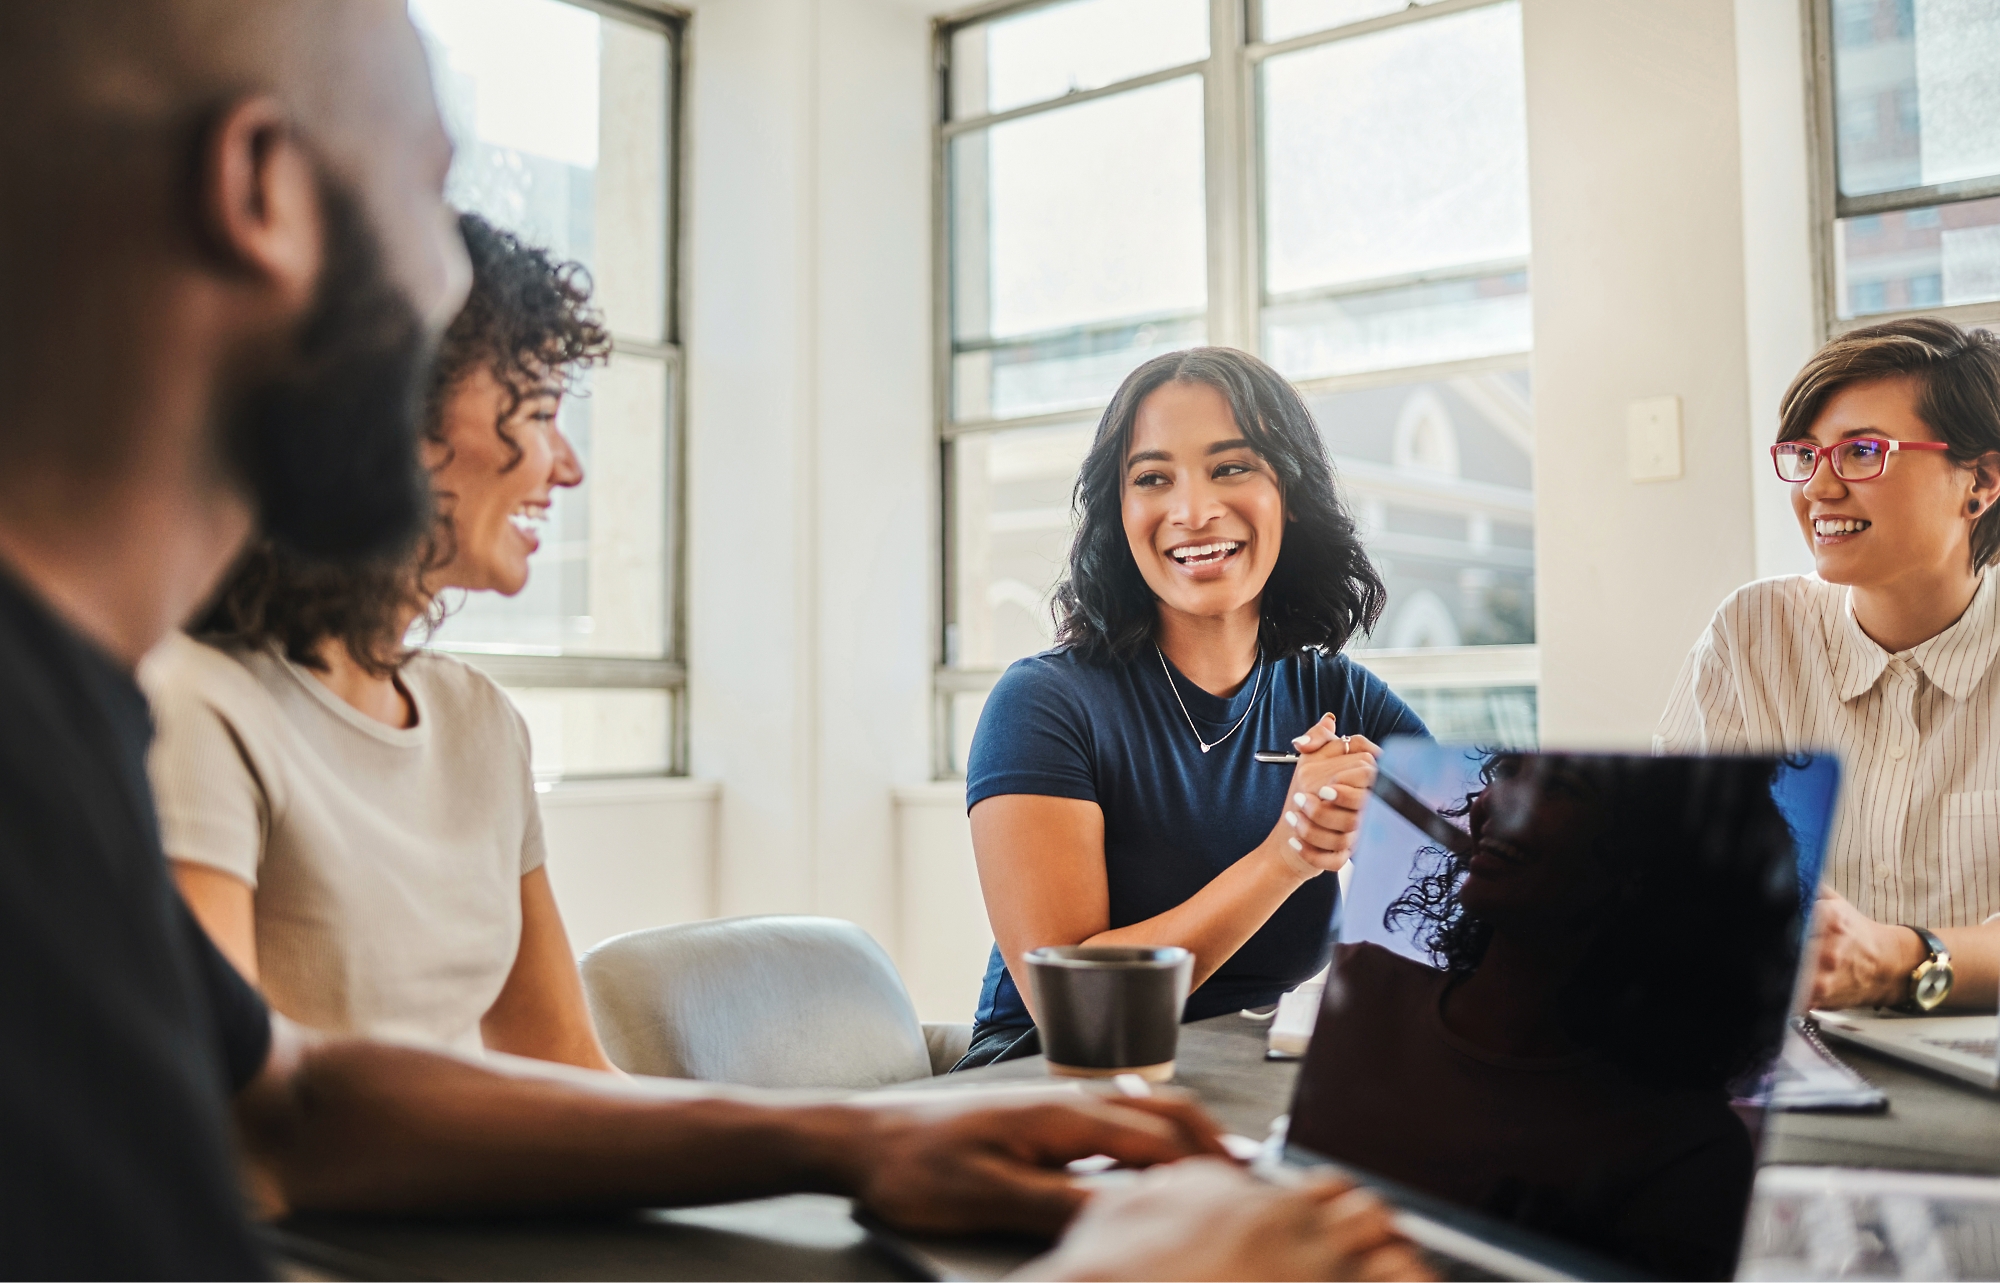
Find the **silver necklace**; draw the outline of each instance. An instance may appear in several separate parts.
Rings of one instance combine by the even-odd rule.
[[[1159,658],[1170,687],[1183,714],[1200,747],[1201,752],[1205,754],[1231,737],[1244,723],[1254,709],[1261,682],[1261,644],[1257,651],[1256,672],[1252,695],[1243,716],[1226,732],[1215,741],[1209,742],[1204,740],[1187,710],[1162,652],[1156,643],[1156,654]]]

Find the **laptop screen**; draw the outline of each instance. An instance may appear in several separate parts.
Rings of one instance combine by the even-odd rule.
[[[1286,1158],[1342,1165],[1407,1206],[1577,1268],[1689,1279],[1732,1276],[1754,1177],[1758,1110],[1745,1106],[1782,1044],[1838,771],[1831,758],[1711,758],[1494,752],[1401,739],[1389,745],[1359,834],[1340,936],[1294,1097]]]

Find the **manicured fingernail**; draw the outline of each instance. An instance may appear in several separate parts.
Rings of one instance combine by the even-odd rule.
[[[1303,735],[1295,738],[1292,742],[1295,746],[1302,748],[1308,747],[1310,743],[1310,735]]]
[[[1306,794],[1300,792],[1294,794],[1292,800],[1295,806],[1303,809],[1308,800]]]
[[[1286,811],[1283,817],[1286,823],[1296,829],[1299,825],[1298,817],[1292,811]]]
[[[1322,799],[1331,802],[1336,801],[1338,795],[1336,789],[1330,786],[1326,786],[1318,790],[1318,796]]]
[[[1296,852],[1303,852],[1303,847],[1301,842],[1296,838],[1291,838],[1286,840],[1291,849]]]

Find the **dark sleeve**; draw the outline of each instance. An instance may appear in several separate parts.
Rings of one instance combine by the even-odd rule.
[[[1343,732],[1357,730],[1377,745],[1383,745],[1393,736],[1413,736],[1430,739],[1432,734],[1414,711],[1383,681],[1367,669],[1344,655],[1338,655],[1327,661],[1340,666],[1339,680],[1344,681],[1345,705],[1351,712],[1337,719]]]
[[[1003,674],[990,693],[977,723],[967,762],[967,810],[988,797],[1010,794],[1031,794],[1099,802],[1083,704],[1064,665],[1039,657],[1017,661]]]
[[[270,1012],[261,996],[216,948],[206,933],[176,896],[177,906],[195,963],[197,980],[209,1003],[231,1095],[243,1089],[262,1069],[269,1055],[272,1037]]]

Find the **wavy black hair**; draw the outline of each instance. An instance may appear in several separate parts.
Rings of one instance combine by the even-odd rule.
[[[1240,431],[1277,475],[1287,519],[1279,556],[1263,592],[1259,642],[1265,656],[1275,658],[1313,647],[1337,652],[1354,634],[1372,629],[1387,602],[1387,590],[1360,543],[1356,523],[1341,500],[1323,442],[1303,399],[1281,375],[1256,357],[1228,347],[1201,347],[1160,356],[1143,364],[1125,379],[1102,416],[1073,492],[1073,509],[1079,526],[1053,600],[1058,643],[1095,662],[1129,662],[1153,640],[1157,623],[1156,599],[1140,574],[1122,525],[1121,500],[1125,465],[1138,408],[1152,392],[1171,382],[1207,384],[1225,396]]]
[[[444,414],[451,396],[472,373],[484,367],[506,388],[493,428],[511,451],[510,470],[524,455],[506,425],[523,401],[548,385],[570,393],[581,369],[608,360],[612,340],[601,314],[591,301],[592,281],[583,264],[563,260],[472,213],[461,213],[458,222],[474,272],[468,298],[441,339],[426,390],[423,438],[445,447]],[[443,602],[423,589],[423,576],[449,563],[453,555],[448,493],[432,493],[436,518],[413,553],[356,564],[340,564],[304,556],[271,539],[258,539],[241,556],[212,600],[188,630],[217,644],[260,648],[275,644],[295,663],[319,668],[318,645],[330,636],[341,641],[359,666],[377,676],[388,676],[410,657],[399,623],[415,607],[432,631],[443,621]]]
[[[1771,792],[1776,769],[1769,759],[1668,758],[1495,753],[1481,764],[1486,784],[1510,769],[1565,771],[1594,787],[1609,822],[1592,854],[1613,869],[1615,889],[1593,913],[1585,954],[1564,985],[1559,1002],[1565,1032],[1579,1044],[1597,1050],[1635,1077],[1664,1086],[1703,1089],[1741,1087],[1776,1056],[1796,976],[1802,914],[1794,836]],[[1385,928],[1416,924],[1419,944],[1440,968],[1460,977],[1477,970],[1495,929],[1466,911],[1458,896],[1467,872],[1465,858],[1431,846],[1417,880],[1384,911]],[[1467,814],[1475,794],[1451,811]]]

